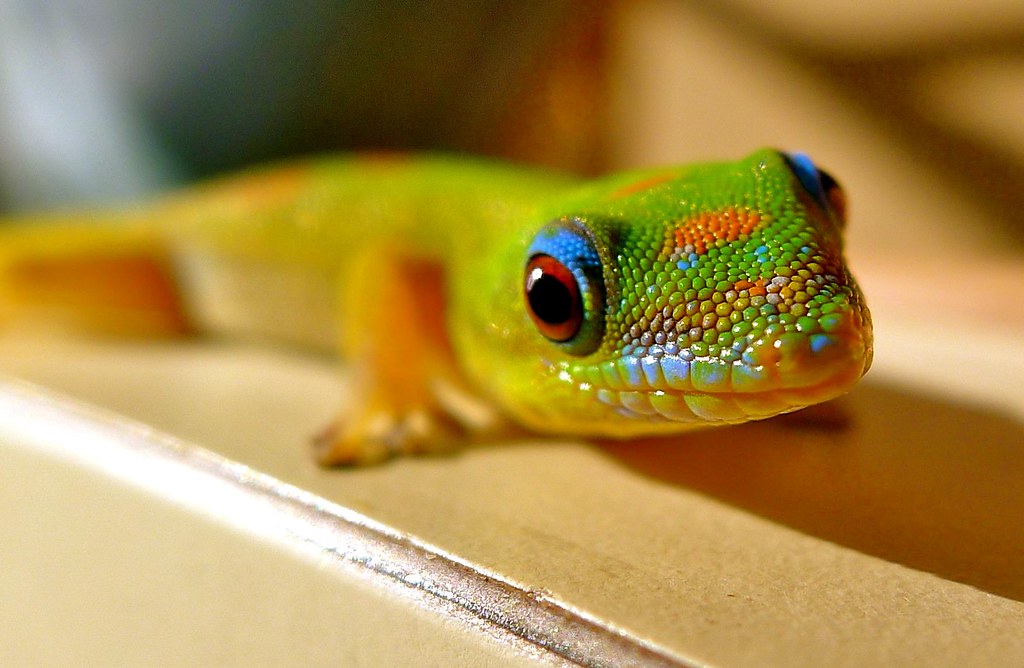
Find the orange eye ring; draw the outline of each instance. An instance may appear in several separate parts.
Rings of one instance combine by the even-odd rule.
[[[529,313],[541,334],[554,342],[565,342],[571,340],[579,331],[583,323],[584,312],[580,290],[575,276],[566,266],[550,255],[538,254],[531,258],[526,268],[525,275],[524,291]]]

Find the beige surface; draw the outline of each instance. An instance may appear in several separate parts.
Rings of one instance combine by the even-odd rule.
[[[7,511],[0,527],[2,577],[0,591],[0,663],[6,666],[440,665],[532,665],[538,654],[453,618],[453,611],[426,606],[409,595],[288,545],[232,529],[230,520],[212,521],[194,508],[183,507],[150,490],[134,488],[106,475],[45,456],[5,432],[0,450],[0,502]]]

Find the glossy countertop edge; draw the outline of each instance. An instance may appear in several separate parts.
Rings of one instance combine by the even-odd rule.
[[[673,655],[600,622],[541,591],[525,589],[467,563],[437,547],[397,531],[362,514],[198,446],[116,414],[18,379],[0,377],[0,435],[42,454],[86,467],[261,539],[272,541],[300,555],[323,557],[341,567],[355,567],[385,583],[413,590],[428,608],[492,626],[492,632],[527,654],[552,653],[552,658],[583,666],[696,666],[701,664]]]

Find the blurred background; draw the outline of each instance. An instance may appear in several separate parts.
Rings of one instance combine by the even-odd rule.
[[[468,151],[591,174],[630,166],[737,157],[763,145],[808,151],[846,186],[852,203],[851,256],[904,253],[957,257],[966,251],[1016,260],[1024,247],[1024,4],[1018,0],[822,3],[752,1],[580,0],[446,2],[221,0],[139,3],[122,0],[0,0],[0,212],[102,204],[138,198],[250,163],[307,153],[369,148]]]

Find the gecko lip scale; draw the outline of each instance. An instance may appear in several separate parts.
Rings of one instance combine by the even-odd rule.
[[[585,383],[601,402],[619,415],[641,421],[670,422],[707,422],[728,423],[767,417],[831,399],[845,392],[867,371],[871,360],[870,326],[856,312],[849,312],[844,319],[824,340],[813,335],[786,334],[757,341],[742,359],[730,363],[717,358],[696,357],[686,349],[670,355],[661,348],[623,357],[584,369]]]

